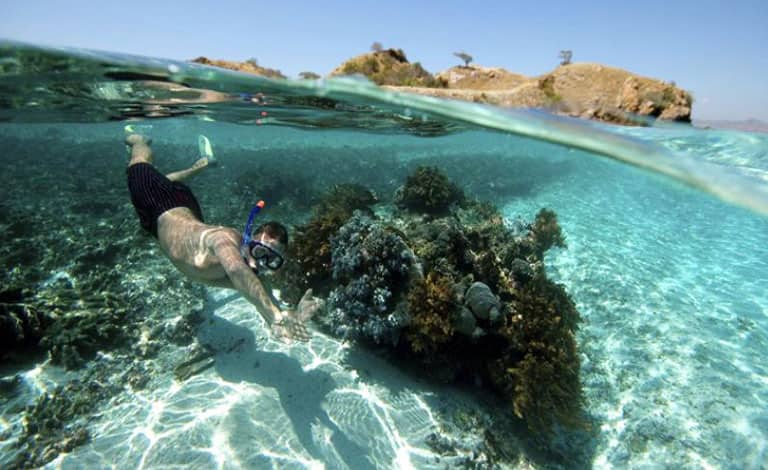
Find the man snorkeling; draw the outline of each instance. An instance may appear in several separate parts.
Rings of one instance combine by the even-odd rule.
[[[245,231],[242,235],[232,228],[204,224],[199,204],[189,188],[180,182],[216,162],[210,143],[204,135],[199,137],[201,158],[187,169],[163,175],[152,164],[151,139],[133,132],[132,126],[126,126],[126,144],[130,146],[130,159],[127,171],[128,187],[142,227],[156,237],[163,252],[179,270],[193,280],[213,286],[235,289],[256,307],[277,338],[286,341],[294,339],[304,341],[311,338],[305,323],[322,305],[322,300],[312,297],[311,289],[306,292],[295,310],[283,310],[275,304],[259,278],[281,268],[284,261],[283,254],[288,242],[288,232],[282,224],[275,222],[265,222],[251,232],[253,220],[264,205],[262,200],[251,211]]]

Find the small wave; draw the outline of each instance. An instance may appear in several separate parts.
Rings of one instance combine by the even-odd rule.
[[[530,110],[512,110],[477,104],[382,90],[366,80],[346,77],[312,81],[277,80],[186,62],[68,48],[46,48],[4,40],[0,44],[0,122],[100,122],[120,120],[183,117],[245,125],[277,125],[308,129],[343,129],[383,133],[400,133],[428,137],[442,136],[471,129],[491,129],[584,150],[595,156],[605,157],[670,178],[734,204],[768,216],[768,190],[765,161],[755,164],[755,155],[739,149],[751,146],[733,139],[712,146],[705,152],[690,151],[696,142],[721,137],[711,132],[686,128],[685,151],[668,138],[662,146],[651,132],[625,130]]]

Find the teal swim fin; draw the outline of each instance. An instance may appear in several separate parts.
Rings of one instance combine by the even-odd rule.
[[[199,155],[208,159],[209,164],[216,164],[217,160],[214,154],[211,143],[207,137],[201,134],[198,137]]]

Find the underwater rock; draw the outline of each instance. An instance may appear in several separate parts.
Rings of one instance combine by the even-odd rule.
[[[142,365],[133,364],[125,374],[125,381],[127,385],[131,387],[132,390],[137,391],[143,389],[148,384],[150,380],[150,376],[148,372]]]
[[[478,319],[489,320],[494,324],[500,317],[500,304],[497,298],[486,284],[479,282],[474,282],[468,289],[465,295],[465,301],[467,305],[472,312]]]
[[[425,439],[425,444],[436,453],[442,456],[453,456],[457,454],[456,445],[451,438],[441,434],[433,432],[428,435]]]
[[[12,396],[17,393],[18,390],[22,384],[22,380],[21,376],[17,374],[11,377],[5,377],[0,380],[0,397],[8,397]]]
[[[163,337],[172,343],[179,346],[186,346],[190,344],[195,340],[197,329],[203,320],[203,316],[200,310],[195,309],[184,315],[176,322],[168,325],[164,328]]]
[[[37,348],[40,340],[43,336],[45,328],[50,324],[51,318],[41,309],[37,308],[29,298],[32,293],[18,289],[9,289],[0,292],[0,357],[4,357],[9,353]]]
[[[387,229],[357,210],[349,221],[340,228],[337,234],[331,238],[333,280],[339,284],[331,292],[328,299],[328,313],[321,320],[338,336],[372,340],[376,343],[394,344],[398,342],[401,329],[408,324],[408,317],[394,307],[399,301],[400,293],[412,269],[414,260],[411,250],[395,232]]]
[[[514,278],[516,280],[521,283],[524,283],[532,279],[535,273],[533,269],[528,262],[519,258],[515,258],[510,265],[510,271]]]
[[[215,365],[215,360],[213,351],[206,349],[199,349],[190,359],[181,363],[174,368],[174,376],[176,380],[181,382],[186,380],[191,377],[204,371]]]
[[[472,312],[466,307],[462,307],[459,312],[454,321],[453,325],[456,332],[467,336],[471,336],[475,333],[476,325],[476,319]]]
[[[460,188],[450,181],[447,176],[436,167],[420,166],[407,179],[404,185],[396,191],[394,202],[398,207],[419,213],[432,214],[446,213],[452,204],[460,202],[464,199],[464,195]]]

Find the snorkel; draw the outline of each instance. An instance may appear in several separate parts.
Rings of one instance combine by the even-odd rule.
[[[257,274],[259,274],[259,266],[266,267],[270,272],[279,269],[282,265],[284,261],[282,253],[268,243],[266,243],[261,240],[254,240],[252,236],[252,228],[255,217],[265,205],[264,201],[260,199],[251,210],[243,233],[240,250],[241,255],[248,266]],[[252,265],[253,261],[257,265]]]
[[[241,251],[244,256],[249,244],[252,240],[251,233],[253,222],[256,216],[265,205],[265,203],[263,200],[259,200],[254,206],[251,210],[244,230],[241,245]]]

